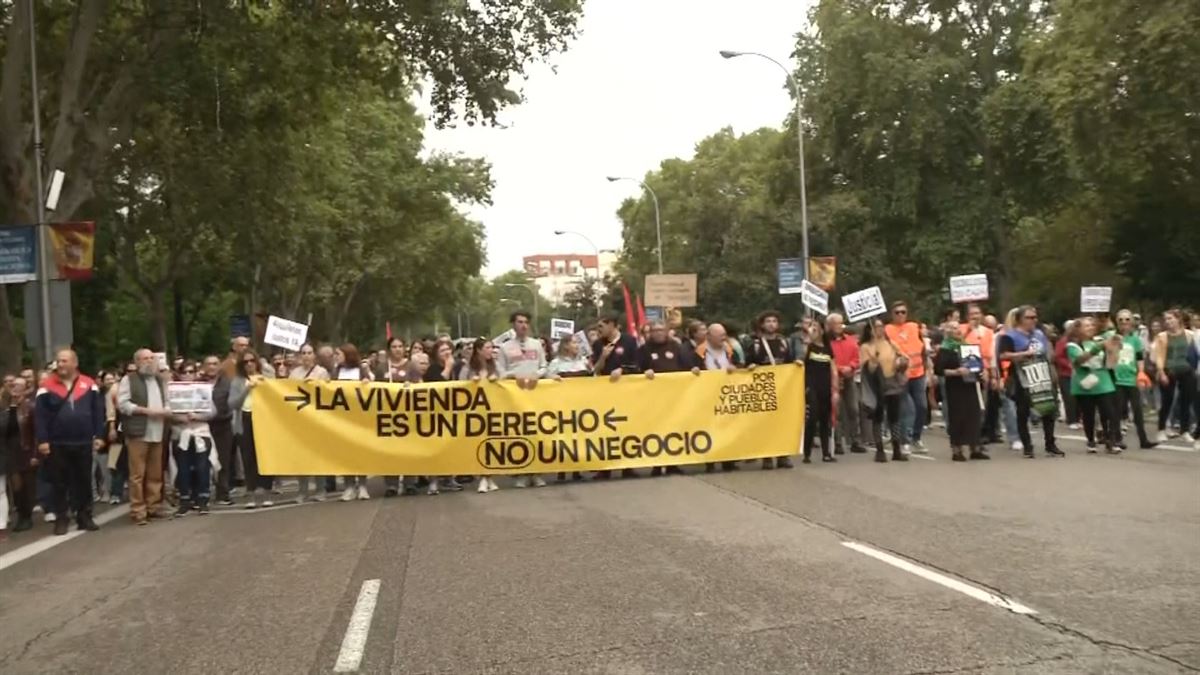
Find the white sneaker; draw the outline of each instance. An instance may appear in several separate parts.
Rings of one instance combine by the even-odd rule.
[[[44,518],[44,522],[49,523],[56,522],[57,518],[55,513],[51,512],[46,512]]]
[[[488,487],[488,492],[498,491],[500,487],[493,478],[487,477]]]
[[[357,500],[370,500],[370,495],[365,485],[359,485],[357,488]]]
[[[538,488],[545,487],[547,484],[545,480],[540,476],[533,476],[532,483],[533,487]]]
[[[1159,430],[1158,434],[1156,439],[1158,443],[1167,443],[1169,440],[1168,436],[1165,430]]]
[[[430,480],[427,491],[427,495],[431,496],[440,494],[439,486],[439,482],[436,478]]]
[[[1194,443],[1197,439],[1190,433],[1186,432],[1182,434],[1182,438],[1185,443]]]
[[[518,476],[514,484],[515,488],[524,488],[528,487],[529,481],[528,476]]]
[[[912,450],[910,445],[906,443],[902,445],[901,450],[902,455],[908,455],[912,454]]]
[[[1023,442],[1018,440],[1011,444],[1011,448],[1013,451],[1022,452],[1024,451],[1024,447]]]
[[[265,500],[262,504],[263,507],[270,507],[274,506],[274,502],[272,500],[268,499],[269,500]]]
[[[478,481],[477,492],[481,494],[489,492],[488,478],[485,476],[481,476]]]
[[[1068,424],[1069,429],[1074,430],[1080,430],[1082,426],[1078,423],[1073,423],[1069,425]]]
[[[353,486],[348,486],[343,492],[340,498],[340,501],[345,502],[354,501],[356,493],[356,488]]]
[[[913,445],[912,453],[923,455],[927,455],[928,451],[926,447],[922,441],[916,441]]]

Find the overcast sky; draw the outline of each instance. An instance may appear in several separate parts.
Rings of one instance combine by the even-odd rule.
[[[632,182],[607,183],[606,175],[642,177],[668,157],[691,157],[697,141],[727,125],[740,134],[765,126],[779,127],[791,111],[784,73],[764,59],[745,57],[726,61],[716,53],[722,49],[764,52],[789,65],[796,34],[803,28],[809,0],[586,0],[579,39],[549,65],[535,66],[522,86],[526,102],[503,111],[498,121],[509,128],[427,129],[426,147],[430,149],[483,157],[493,163],[493,206],[472,210],[469,215],[485,225],[487,233],[487,275],[520,268],[521,256],[537,253],[591,252],[590,246],[578,236],[554,237],[554,229],[580,231],[602,249],[620,247],[620,224],[615,213],[622,200],[641,189]]]

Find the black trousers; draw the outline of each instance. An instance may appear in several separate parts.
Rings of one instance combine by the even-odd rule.
[[[870,416],[873,438],[877,452],[883,452],[882,428],[885,413],[890,427],[892,450],[900,453],[903,432],[901,428],[902,393],[896,395],[883,397],[872,411]]]
[[[831,392],[826,390],[822,392],[811,392],[807,407],[808,417],[805,427],[804,447],[803,451],[805,459],[811,456],[814,433],[819,433],[821,449],[823,456],[830,456],[832,409]]]
[[[229,499],[232,473],[234,468],[233,462],[235,447],[233,430],[229,421],[210,423],[210,429],[221,467],[217,475],[216,488],[216,497],[218,501]]]
[[[35,466],[19,472],[11,472],[6,476],[9,483],[9,495],[19,519],[30,519],[36,502],[37,482],[37,470]]]
[[[1142,447],[1147,445],[1150,441],[1145,428],[1144,414],[1141,402],[1140,392],[1136,386],[1117,386],[1117,419],[1124,419],[1125,411],[1130,408],[1132,409],[1135,427]],[[1118,433],[1116,437],[1119,441],[1123,440],[1118,428]]]
[[[1015,391],[1014,401],[1016,406],[1018,427],[1018,432],[1026,454],[1031,454],[1033,450],[1033,444],[1029,429],[1030,416],[1032,412],[1030,397],[1024,389],[1018,386]],[[1050,413],[1041,417],[1041,425],[1046,449],[1057,448],[1054,432],[1056,413]]]
[[[93,448],[90,442],[85,444],[52,444],[48,464],[50,481],[53,488],[53,501],[54,511],[59,519],[66,519],[68,515],[68,505],[78,516],[92,513],[92,494],[91,477]]]
[[[248,493],[252,493],[256,489],[267,491],[272,490],[273,477],[261,475],[258,464],[258,457],[253,432],[253,417],[251,412],[242,412],[242,419],[243,433],[237,437],[239,447],[242,454],[246,488]]]
[[[1110,449],[1120,441],[1120,422],[1117,416],[1117,393],[1112,393],[1093,395],[1078,395],[1076,399],[1079,405],[1085,434],[1089,443],[1096,443],[1096,416],[1098,412],[1102,423],[1102,427],[1099,441],[1105,444]]]
[[[1000,437],[1000,414],[1002,402],[1001,397],[1001,393],[988,387],[986,394],[986,401],[981,435],[984,442],[992,438]]]
[[[1179,396],[1179,406],[1177,411],[1181,432],[1188,432],[1191,428],[1192,399],[1196,391],[1196,374],[1190,370],[1184,372],[1168,373],[1169,380],[1167,385],[1160,385],[1162,406],[1158,418],[1158,427],[1160,431],[1165,430],[1175,397]]]

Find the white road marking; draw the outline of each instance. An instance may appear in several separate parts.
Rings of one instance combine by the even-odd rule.
[[[359,595],[348,625],[333,672],[356,672],[360,666],[372,619],[381,582],[378,578],[363,581]]]
[[[1168,450],[1180,452],[1197,452],[1194,448],[1181,445],[1173,445],[1169,444],[1160,444],[1153,450]],[[1084,442],[1087,440],[1085,436],[1071,435],[1062,435],[1056,434],[1056,438],[1060,438]],[[1130,446],[1130,452],[1141,449],[1131,443]]]
[[[34,542],[18,548],[0,556],[0,571],[41,553],[51,549],[86,533],[84,530],[72,529],[66,535],[58,536],[51,535]],[[95,521],[98,525],[103,525],[129,513],[129,504],[124,504],[108,510],[96,517]]]
[[[936,461],[935,457],[927,455],[917,454],[909,454],[908,457],[918,459],[930,461]]]
[[[843,546],[864,554],[902,570],[961,593],[975,599],[1017,614],[1028,615],[1037,614],[1035,610],[1002,596],[927,568],[890,554],[857,542],[843,541]]]

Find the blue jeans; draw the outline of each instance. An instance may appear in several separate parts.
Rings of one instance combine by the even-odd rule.
[[[39,463],[36,474],[36,495],[37,503],[42,506],[44,513],[54,513],[54,490],[51,480],[49,471],[47,458],[39,455]]]
[[[1005,434],[1006,438],[1010,444],[1020,440],[1015,402],[1005,394],[1001,394],[1003,424],[1005,428]]]
[[[176,486],[182,499],[200,504],[207,503],[211,495],[212,467],[209,456],[212,446],[212,439],[193,436],[187,449],[176,444],[172,446],[178,472]]]
[[[908,380],[902,415],[902,424],[905,434],[904,443],[913,443],[921,441],[921,434],[926,420],[927,410],[926,376],[916,377]]]

